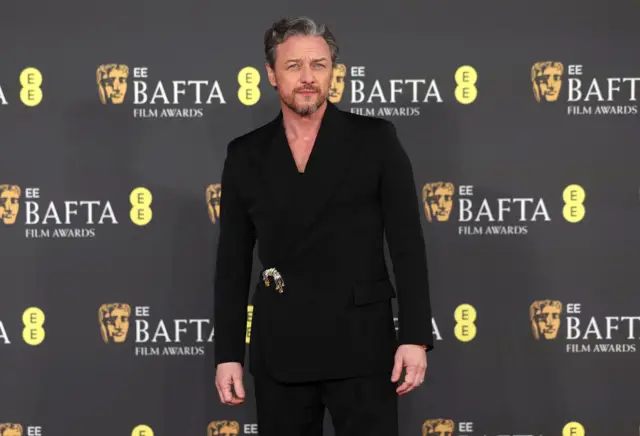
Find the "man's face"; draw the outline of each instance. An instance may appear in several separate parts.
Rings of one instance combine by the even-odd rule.
[[[547,339],[552,339],[556,338],[560,325],[560,311],[558,308],[551,306],[545,306],[535,315],[536,321],[540,334]]]
[[[541,100],[544,100],[550,102],[558,100],[560,90],[562,85],[562,70],[558,67],[549,66],[549,67],[543,69],[540,74],[536,78],[536,82],[538,86]]]
[[[19,209],[19,195],[16,191],[7,189],[0,193],[0,216],[3,220],[4,224],[10,225],[15,223]]]
[[[122,309],[115,309],[111,311],[109,316],[104,318],[107,325],[108,336],[116,343],[124,342],[129,328],[129,311]]]
[[[292,110],[299,115],[308,116],[315,112],[327,99],[331,83],[333,70],[329,46],[323,38],[318,36],[292,36],[276,47],[276,58],[273,70],[268,64],[267,67],[269,79],[272,86],[277,86],[281,100]]]
[[[106,96],[107,101],[113,104],[119,104],[123,102],[127,89],[127,72],[123,69],[112,69],[107,76],[102,78],[102,83]]]

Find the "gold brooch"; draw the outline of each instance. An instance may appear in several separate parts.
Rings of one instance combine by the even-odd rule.
[[[264,282],[267,287],[270,287],[269,275],[273,277],[276,285],[276,289],[279,293],[283,293],[284,282],[280,274],[276,268],[270,268],[263,271],[262,276]]]

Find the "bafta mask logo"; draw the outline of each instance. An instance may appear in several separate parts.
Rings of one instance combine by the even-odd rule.
[[[447,419],[429,419],[424,422],[422,428],[422,436],[453,436],[454,428],[454,421]]]
[[[531,78],[534,96],[537,102],[554,102],[558,99],[562,83],[562,76],[564,68],[562,63],[553,61],[546,61],[542,62],[537,62],[532,66],[531,73]]]
[[[329,101],[333,103],[337,103],[341,100],[345,85],[346,69],[346,64],[336,64],[333,69],[333,76],[331,86],[329,92]]]
[[[423,187],[422,192],[422,196],[426,218],[430,222],[436,221],[441,222],[448,221],[450,216],[453,204],[453,200],[455,189],[452,183],[439,181],[441,182],[426,183]]]
[[[214,421],[209,424],[207,430],[207,436],[238,436],[240,428],[238,421],[221,420],[223,421]]]
[[[221,184],[212,184],[206,187],[206,200],[208,211],[209,217],[212,223],[216,224],[220,217],[220,210],[221,188]]]
[[[560,301],[550,300],[539,300],[532,303],[530,307],[530,319],[534,336],[536,340],[540,340],[541,337],[548,340],[556,338],[560,327],[562,308],[562,304]]]
[[[129,304],[119,303],[102,304],[99,309],[99,322],[102,339],[106,343],[120,343],[125,342],[127,334],[129,329],[131,312],[131,308]]]
[[[1,424],[0,425],[0,436],[22,436],[23,434],[23,428],[21,424],[3,423]]]
[[[129,70],[128,66],[121,64],[107,64],[103,65],[100,65],[97,70],[97,82],[101,104],[121,104],[124,100],[127,90],[127,81],[129,74]]]
[[[21,189],[18,185],[0,184],[0,217],[5,225],[13,225],[16,221],[19,210],[19,199],[21,195]]]

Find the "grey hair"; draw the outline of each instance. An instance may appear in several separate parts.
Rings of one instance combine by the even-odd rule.
[[[335,64],[339,56],[339,48],[336,40],[326,24],[317,25],[312,19],[303,16],[294,18],[283,18],[275,22],[265,33],[264,37],[265,55],[267,64],[273,68],[275,63],[277,45],[284,43],[290,36],[322,36],[328,45],[330,50],[332,63]]]

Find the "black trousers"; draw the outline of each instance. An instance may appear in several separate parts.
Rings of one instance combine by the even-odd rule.
[[[395,390],[397,386],[392,382],[390,373],[380,373],[371,375],[341,379],[294,383],[281,383],[265,375],[260,374],[254,377],[258,430],[261,436],[322,436],[325,407],[332,418],[335,436],[398,436],[398,396]]]

